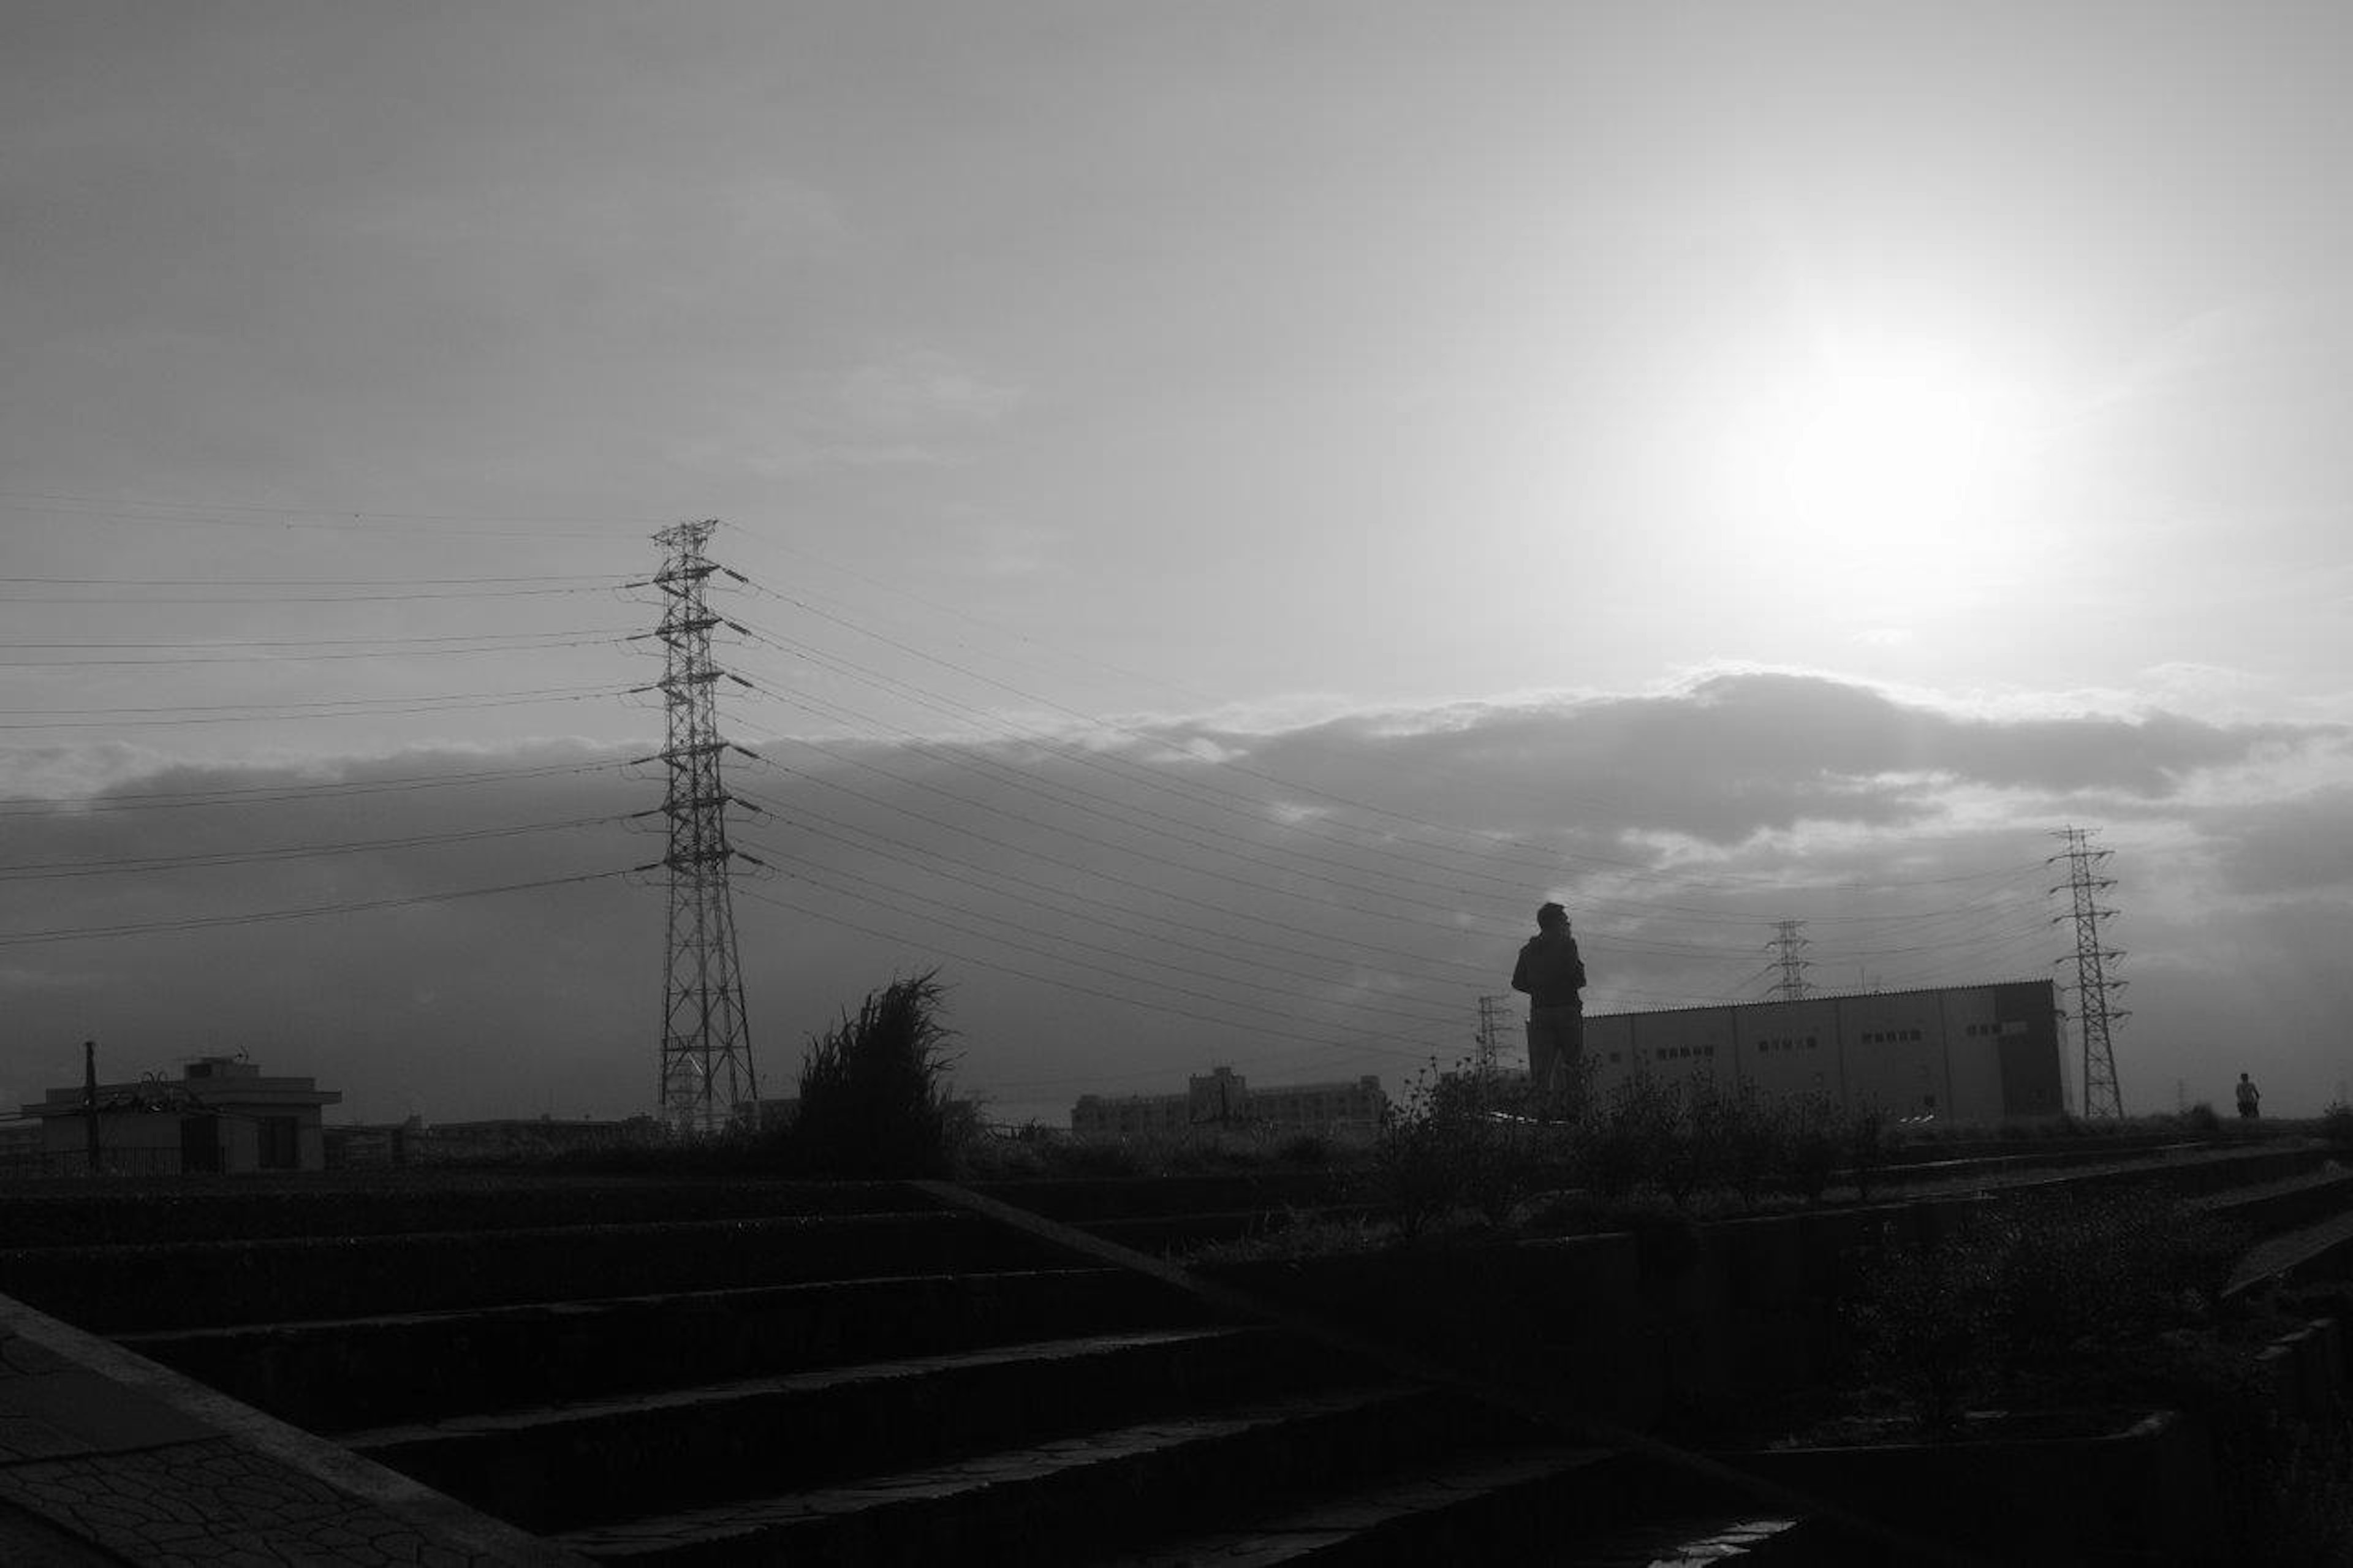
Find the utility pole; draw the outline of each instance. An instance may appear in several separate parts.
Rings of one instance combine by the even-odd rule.
[[[730,861],[741,854],[728,844],[722,756],[728,747],[717,731],[714,687],[723,674],[712,660],[712,630],[720,623],[705,605],[706,580],[719,568],[702,553],[716,521],[681,522],[654,535],[668,555],[653,584],[664,596],[657,636],[665,647],[665,673],[659,686],[665,699],[667,788],[661,811],[668,820],[669,900],[659,1114],[681,1136],[708,1136],[721,1130],[737,1104],[758,1099],[740,974],[730,879]]]
[[[1813,987],[1805,977],[1805,971],[1811,967],[1810,962],[1799,955],[1810,942],[1801,934],[1805,922],[1801,920],[1785,920],[1776,922],[1777,937],[1766,945],[1775,952],[1781,977],[1775,986],[1775,999],[1786,1002],[1801,1001]]]
[[[2125,955],[2122,950],[2103,946],[2100,921],[2116,917],[2117,910],[2100,905],[2098,897],[2116,885],[2113,879],[2099,874],[2111,851],[2090,847],[2094,830],[2069,827],[2056,832],[2068,847],[2045,863],[2068,862],[2069,881],[2049,889],[2052,895],[2065,889],[2071,896],[2071,912],[2053,918],[2053,925],[2072,921],[2075,932],[2075,1007],[2083,1054],[2083,1113],[2085,1119],[2122,1119],[2124,1113],[2111,1041],[2112,1026],[2130,1014],[2111,1005],[2110,994],[2125,989],[2126,982],[2110,977],[2111,967]]]
[[[1491,1076],[1496,1069],[1499,1048],[1504,1033],[1504,1019],[1510,998],[1501,995],[1481,995],[1478,999],[1479,1024],[1476,1037],[1476,1065],[1482,1075]]]
[[[85,1103],[86,1149],[88,1173],[94,1175],[100,1173],[102,1164],[102,1152],[100,1120],[100,1111],[94,1041],[85,1041]]]

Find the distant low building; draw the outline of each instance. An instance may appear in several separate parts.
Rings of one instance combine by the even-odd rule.
[[[645,1145],[661,1141],[661,1128],[652,1118],[559,1120],[546,1116],[429,1124],[416,1116],[394,1125],[354,1125],[327,1128],[328,1163],[334,1168],[357,1169],[434,1164],[530,1163],[579,1151]]]
[[[23,1114],[40,1123],[39,1163],[45,1173],[77,1173],[90,1169],[90,1130],[95,1121],[100,1167],[109,1173],[175,1174],[321,1170],[325,1166],[322,1107],[341,1101],[341,1092],[318,1089],[314,1078],[267,1076],[251,1061],[227,1056],[206,1056],[187,1064],[177,1079],[153,1075],[136,1082],[100,1083],[93,1099],[85,1085],[49,1089],[41,1101],[23,1106]]]
[[[35,1173],[42,1167],[43,1127],[39,1121],[28,1119],[0,1123],[0,1173]]]
[[[1368,1142],[1379,1130],[1388,1104],[1378,1079],[1371,1074],[1351,1080],[1250,1088],[1245,1077],[1223,1067],[1190,1078],[1186,1092],[1113,1097],[1082,1095],[1071,1111],[1072,1133],[1082,1137],[1122,1137],[1144,1135],[1185,1135],[1220,1128],[1290,1133],[1309,1133]]]
[[[780,1131],[792,1126],[797,1120],[801,1102],[797,1095],[737,1101],[733,1106],[731,1122],[736,1130],[763,1134]]]
[[[1251,1090],[1248,1100],[1250,1119],[1275,1131],[1319,1133],[1345,1139],[1368,1141],[1378,1132],[1387,1109],[1387,1098],[1377,1076],[1366,1075],[1356,1079],[1272,1086]]]

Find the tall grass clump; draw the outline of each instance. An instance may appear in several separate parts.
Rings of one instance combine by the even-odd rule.
[[[796,1163],[818,1175],[875,1178],[946,1175],[954,1164],[955,1119],[944,1081],[955,1059],[944,1049],[955,1035],[941,1020],[943,991],[934,970],[896,980],[866,996],[855,1015],[845,1012],[836,1027],[812,1041],[799,1079],[800,1102],[791,1141]]]

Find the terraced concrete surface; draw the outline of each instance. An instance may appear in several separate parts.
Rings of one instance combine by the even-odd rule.
[[[1155,1554],[1161,1561],[1416,1560],[1482,1541],[1480,1561],[1584,1537],[1596,1553],[1622,1528],[1754,1544],[1779,1532],[1623,1455],[1565,1447],[1556,1435],[1278,1330],[1235,1319],[1179,1289],[894,1188],[780,1186],[753,1194],[685,1186],[573,1192],[575,1210],[619,1223],[562,1225],[544,1191],[516,1204],[512,1226],[479,1205],[464,1230],[437,1224],[432,1205],[408,1202],[409,1229],[363,1212],[346,1234],[315,1235],[314,1219],[352,1218],[352,1205],[256,1206],[252,1234],[80,1241],[89,1228],[58,1219],[51,1245],[0,1252],[0,1286],[60,1319],[107,1333],[106,1354],[173,1369],[375,1477],[393,1477],[460,1518],[514,1531],[554,1562],[1074,1562]],[[501,1562],[448,1547],[329,1476],[166,1408],[123,1446],[10,1455],[0,1469],[0,1529],[41,1530],[138,1561]]]
[[[541,1183],[466,1191],[456,1209],[414,1192],[227,1193],[239,1224],[182,1205],[168,1222],[136,1205],[104,1225],[65,1205],[25,1211],[0,1253],[0,1562],[420,1563],[583,1562],[1630,1563],[1901,1561],[1798,1509],[1760,1505],[1739,1488],[1563,1430],[1331,1337],[1255,1320],[1244,1307],[1049,1221],[1017,1227],[895,1184]],[[1128,1237],[1181,1232],[1186,1215],[1235,1215],[1230,1194],[1159,1193],[1157,1214],[1063,1194],[1083,1220]],[[2335,1202],[2334,1175],[2251,1163],[2250,1211],[2300,1220]],[[2229,1181],[2200,1170],[2179,1183],[2221,1193]]]

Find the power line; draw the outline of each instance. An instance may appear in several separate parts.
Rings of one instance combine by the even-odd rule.
[[[153,934],[275,922],[459,900],[613,879],[631,874],[624,870],[606,870],[460,889],[231,914],[186,917],[174,920],[0,933],[0,947],[45,944],[63,942]]]
[[[1204,850],[1252,866],[1263,865],[1270,851],[1377,877],[1381,872],[1248,840],[1233,839],[1231,846],[1206,842],[1189,833],[1174,833],[1124,818],[1101,807],[1070,800],[1069,795],[1086,793],[1069,786],[1050,789],[1032,775],[987,758],[958,755],[902,730],[909,750],[955,767],[969,768],[1008,781],[1022,791],[1129,830],[1155,834],[1189,848]],[[1324,904],[1326,900],[1227,873],[1213,873],[1132,845],[972,799],[856,759],[844,758],[822,743],[770,732],[773,738],[811,747],[836,760],[890,777],[895,782],[1034,826],[1056,827],[1064,834],[1191,873],[1206,875],[1298,900]],[[1459,910],[1386,888],[1324,876],[1323,879],[1335,888],[1368,895],[1384,902],[1379,913],[1397,919],[1455,929]],[[1722,953],[1746,949],[1659,942],[1645,939],[1620,936],[1604,939],[1624,950]],[[818,699],[796,697],[762,684],[746,682],[765,694],[810,712],[835,706]],[[1462,895],[1482,907],[1492,903],[1495,895],[1464,889]],[[1391,913],[1399,907],[1428,910],[1437,921]],[[1500,935],[1502,928],[1490,922],[1475,928]],[[1167,820],[1165,814],[1145,813]]]
[[[107,520],[132,526],[185,524],[339,531],[410,531],[466,537],[536,537],[620,540],[639,538],[659,520],[583,514],[387,510],[341,506],[296,507],[247,502],[108,498],[60,492],[0,491],[0,506],[39,513]],[[523,529],[501,531],[485,525],[503,522],[527,525]],[[562,529],[540,525],[586,524],[585,529]]]
[[[584,700],[591,697],[610,697],[622,694],[617,687],[557,688],[473,698],[458,695],[429,699],[352,699],[273,704],[227,705],[212,711],[152,708],[102,709],[63,710],[4,710],[0,712],[20,714],[58,711],[108,717],[10,719],[0,722],[0,730],[134,729],[226,723],[284,723],[300,720],[375,717],[427,712],[459,711]],[[177,714],[174,717],[135,718],[130,714]],[[290,711],[268,711],[272,707]]]
[[[1174,859],[1134,844],[1058,824],[918,780],[870,762],[845,756],[825,743],[764,731],[769,738],[810,748],[838,763],[879,774],[898,784],[1034,826],[1054,826],[1071,837],[1109,847],[1156,864],[1320,905],[1329,900],[1231,874],[1207,871],[1199,863]],[[954,766],[984,773],[1058,805],[1067,805],[1071,785],[1059,791],[1042,786],[1033,774],[925,741],[892,725],[906,739],[908,750]],[[1278,847],[1224,835],[1230,843],[1206,845],[1191,833],[1172,833],[1081,804],[1073,807],[1124,829],[1155,835],[1189,848],[1205,848],[1255,867],[1265,864],[1270,853],[1303,858]],[[1386,900],[1379,911],[1389,918],[1443,927],[1461,935],[1456,909],[1359,881],[1325,878],[1331,885]],[[1748,950],[1726,944],[1676,942],[1607,931],[1597,932],[1595,944],[1601,952],[1720,959]],[[825,700],[796,697],[759,683],[750,683],[764,693],[810,711],[841,710]],[[1440,919],[1430,920],[1394,913],[1396,908],[1428,910]],[[1458,889],[1481,906],[1493,902],[1493,896],[1472,889]],[[1379,868],[1344,864],[1343,869],[1376,877],[1385,875]],[[1497,935],[1502,929],[1489,922],[1469,929]],[[1329,857],[1303,856],[1311,864],[1334,865]]]
[[[1229,910],[1223,929],[1199,925],[1166,916],[1138,915],[1125,905],[1064,889],[1056,889],[1008,872],[998,871],[828,818],[802,808],[787,814],[768,812],[801,833],[826,839],[863,855],[875,855],[908,868],[1063,917],[1107,921],[1116,930],[1203,954],[1220,963],[1258,968],[1305,984],[1300,973],[1248,954],[1240,954],[1164,934],[1137,931],[1118,923],[1124,919],[1138,919],[1191,935],[1225,936],[1229,942],[1243,942],[1230,929],[1235,919],[1248,919]],[[1335,957],[1252,937],[1248,944],[1262,952],[1279,952],[1328,969],[1345,971],[1364,968],[1361,952]],[[812,817],[873,842],[862,844],[809,825]],[[1457,984],[1389,969],[1379,973],[1431,984]],[[1004,890],[998,881],[1031,889],[1044,896],[1037,899]],[[784,858],[786,852],[750,839],[751,845]],[[979,873],[968,878],[943,868],[941,862]],[[1066,904],[1079,904],[1100,914],[1075,914]],[[905,854],[874,845],[895,846]]]
[[[45,605],[64,609],[100,605],[167,605],[294,604],[345,604],[529,598],[618,593],[622,585],[618,581],[606,586],[566,586],[527,588],[473,588],[423,592],[276,595],[195,595],[161,594],[132,595],[69,595],[0,593],[0,602]]]
[[[186,654],[170,658],[39,659],[0,658],[0,668],[90,668],[142,667],[146,668],[237,663],[278,665],[315,662],[543,652],[621,645],[627,638],[618,635],[581,638],[537,638],[492,643],[459,638],[414,640],[441,642],[464,642],[472,646],[404,647],[395,653],[387,646],[337,652],[270,652],[230,655]],[[287,647],[301,646],[291,643],[262,646]],[[177,645],[200,648],[209,645]]]
[[[1092,952],[1120,963],[1171,972],[1191,979],[1208,980],[1293,1001],[1314,983],[1279,966],[1208,952],[1227,963],[1240,963],[1288,978],[1293,984],[1282,986],[1228,976],[1204,975],[1193,969],[1128,950],[1073,937],[1055,937],[1053,949],[1041,949],[1003,935],[1001,931],[979,931],[942,921],[963,932],[1057,961],[1065,961],[1067,949]],[[930,922],[941,909],[985,921],[993,918],[989,914],[928,894],[922,910],[911,910],[880,895],[898,892],[875,879],[833,867],[823,873],[805,864],[794,871],[795,878],[847,896],[865,898],[897,912],[914,914]],[[1417,1025],[1442,1025],[1449,1014],[1433,1006],[1426,1013],[1375,1002],[1356,1002],[1329,997],[1322,999],[1324,1005],[1407,1020]],[[1223,1005],[1232,999],[1187,990],[1139,975],[1138,983],[1151,984]],[[827,872],[876,891],[874,895],[861,894],[829,886],[822,879]],[[995,896],[1034,907],[1050,908],[1032,900],[999,891]],[[747,840],[753,847],[782,858],[783,852],[754,840]],[[1166,945],[1192,947],[1188,944],[1155,939]],[[1254,1004],[1233,1002],[1236,1006]]]
[[[632,764],[618,758],[594,763],[536,765],[522,768],[403,775],[383,780],[332,781],[305,785],[253,785],[206,791],[150,791],[58,796],[18,796],[0,798],[0,816],[230,806],[303,800],[332,800],[359,795],[457,787],[618,771]]]
[[[0,649],[50,649],[148,650],[172,648],[205,650],[234,647],[286,648],[362,647],[376,647],[460,642],[499,645],[550,637],[630,640],[635,636],[624,628],[592,627],[517,633],[448,634],[422,636],[274,639],[210,639],[199,641],[123,641],[103,642],[37,640],[0,640]]]
[[[1466,874],[1461,866],[1398,852],[1391,845],[1372,846],[1299,822],[1269,823],[1269,802],[1161,776],[1155,769],[1105,753],[1094,753],[1042,731],[1008,721],[1007,725],[1060,758],[1085,768],[1245,818],[1255,826],[1321,839],[1354,850],[1377,852],[1386,864],[1372,868],[1276,844],[1272,850],[1296,858],[1388,877],[1401,883],[1424,887],[1482,901],[1514,896],[1525,890],[1524,873],[1507,878],[1476,870],[1466,873],[1484,879],[1483,889],[1438,883],[1387,870],[1387,864],[1423,865],[1456,876]],[[881,689],[897,692],[937,711],[979,714],[983,711],[739,622],[725,623],[745,637]],[[1619,897],[1598,899],[1587,896],[1588,908],[1672,910],[1703,923],[1750,925],[1754,919]],[[1164,822],[1177,820],[1074,784],[1063,786],[1090,799],[1103,800]],[[753,682],[756,689],[803,708],[821,700],[791,697],[763,682]],[[913,742],[921,740],[909,731],[866,719]],[[855,712],[836,703],[821,703],[838,715]],[[1255,855],[1271,847],[1259,840],[1247,840]],[[1179,822],[1185,827],[1215,832],[1205,824]],[[995,768],[997,764],[977,760],[970,765]]]
[[[0,584],[37,585],[154,587],[380,587],[470,586],[518,584],[598,584],[616,588],[626,585],[628,578],[616,573],[491,576],[382,578],[142,578],[111,576],[85,577],[0,575]]]
[[[256,850],[79,861],[28,862],[0,866],[0,881],[55,879],[261,863],[482,841],[616,824],[626,819],[617,814],[561,820],[377,839],[283,847]]]
[[[824,874],[804,866],[795,872],[795,879],[839,896],[856,899],[891,911],[1051,962],[1071,962],[1066,952],[1071,949],[1100,953],[1127,963],[1171,970],[1193,979],[1189,971],[1076,938],[1058,938],[1052,949],[1005,934],[1003,929],[981,930],[942,917],[942,909],[984,920],[987,918],[944,900],[927,899],[919,910],[881,895],[891,890],[853,873],[837,873],[870,890],[860,891],[834,885]],[[1114,970],[1105,976],[1133,985],[1146,985],[1188,1000],[1262,1014],[1268,1011],[1261,1004],[1202,991],[1141,974]],[[1328,1005],[1356,1011],[1372,1011],[1422,1026],[1440,1026],[1444,1020],[1400,1013],[1397,1010],[1334,1000]],[[1236,988],[1281,996],[1292,994],[1275,986],[1231,978],[1223,983]],[[1273,1015],[1306,1024],[1314,1021],[1289,1009],[1272,1009]],[[1362,1037],[1373,1040],[1406,1038],[1394,1032]]]
[[[1361,1036],[1340,1041],[1260,1025],[1243,1024],[1170,1005],[1136,997],[985,959],[942,945],[927,937],[922,942],[927,951],[979,967],[1030,980],[1063,990],[1262,1037],[1296,1040],[1321,1049],[1364,1052],[1421,1060],[1420,1053],[1401,1052],[1366,1043]],[[815,910],[748,886],[743,889],[744,897],[896,943],[908,942],[908,937],[859,923],[833,910]]]
[[[818,743],[771,733],[768,738],[813,749],[829,760],[889,779],[902,785],[940,796],[959,805],[1035,827],[1044,827],[1065,837],[1096,845],[1192,876],[1200,876],[1327,910],[1330,900],[1293,889],[1201,868],[1141,848],[968,797],[856,758],[843,757]],[[1029,857],[1093,875],[1107,875],[1027,847],[987,836],[953,823],[908,810],[905,815]],[[1119,877],[1106,878],[1159,897],[1196,904],[1229,920],[1236,912],[1227,906],[1211,904]],[[813,778],[762,758],[760,763],[797,776]],[[1278,921],[1266,922],[1297,933],[1306,929]]]
[[[1095,729],[1114,731],[1155,744],[1165,742],[1143,731],[1078,710],[967,668],[794,597],[776,592],[736,572],[727,574],[749,589],[934,665],[1080,721]],[[1499,835],[1439,823],[1340,795],[1221,758],[1209,760],[1213,767],[1425,829],[1496,843]],[[1755,887],[1758,891],[1787,895],[1789,886],[1777,878],[1682,879],[1687,886]],[[1576,858],[1591,864],[1614,867],[1656,876],[1655,868],[1641,863],[1581,853]],[[1898,882],[1816,884],[1819,890],[1868,891],[1911,885]],[[1566,856],[1565,850],[1504,837],[1502,846],[1543,856]],[[1975,878],[1924,879],[1922,886]]]

